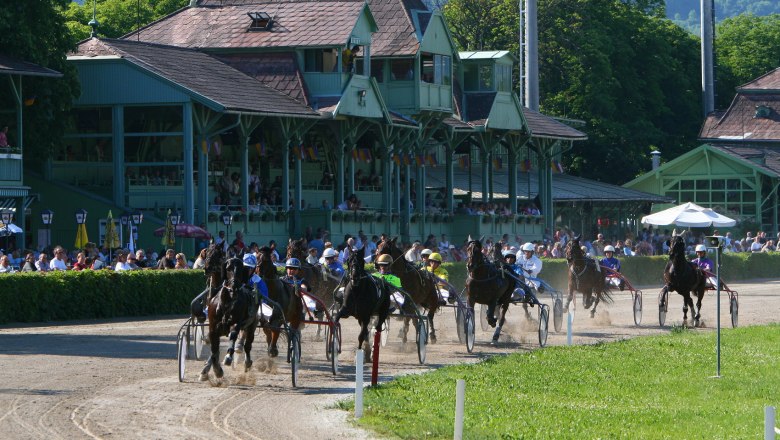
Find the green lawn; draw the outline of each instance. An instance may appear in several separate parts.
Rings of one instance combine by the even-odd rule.
[[[477,439],[513,438],[586,439],[602,438],[659,439],[757,439],[762,437],[764,405],[780,405],[780,324],[724,330],[722,334],[722,377],[715,380],[715,332],[676,330],[669,334],[590,346],[554,347],[493,358],[479,364],[451,366],[423,375],[407,376],[366,391],[364,417],[358,421],[359,425],[388,437],[411,438],[453,438],[456,379],[466,379],[464,438]],[[353,411],[354,401],[341,402],[342,408]]]

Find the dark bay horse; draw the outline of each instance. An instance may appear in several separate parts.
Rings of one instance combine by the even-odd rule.
[[[199,322],[205,321],[206,315],[203,310],[214,296],[219,293],[223,282],[224,269],[223,265],[225,258],[223,247],[212,243],[207,249],[204,270],[206,277],[206,288],[191,305],[192,309],[192,315],[197,318]]]
[[[491,327],[496,327],[492,340],[493,344],[497,343],[502,328],[505,322],[505,316],[511,302],[512,294],[517,286],[515,278],[504,274],[501,269],[500,253],[494,256],[496,263],[490,262],[483,252],[483,247],[481,241],[469,238],[467,250],[467,266],[468,276],[466,282],[466,289],[469,307],[473,310],[476,303],[487,305],[487,320]],[[501,306],[499,320],[495,316],[496,306]]]
[[[321,299],[326,307],[330,308],[334,302],[333,293],[341,281],[328,274],[320,264],[314,265],[308,263],[306,259],[308,254],[308,244],[305,238],[297,240],[289,239],[287,249],[287,259],[292,258],[297,258],[301,263],[301,268],[302,275],[307,281],[311,290],[311,294]]]
[[[568,264],[568,295],[564,310],[568,311],[569,305],[574,299],[575,292],[581,292],[583,295],[583,303],[585,310],[593,306],[590,314],[592,319],[595,315],[597,306],[602,300],[608,304],[612,302],[612,299],[607,288],[605,280],[605,274],[600,271],[598,262],[594,259],[587,257],[581,248],[579,235],[567,243],[564,254]]]
[[[243,347],[245,355],[245,372],[250,370],[252,363],[250,354],[253,342],[255,329],[257,325],[257,311],[258,305],[254,295],[247,285],[247,272],[240,258],[229,258],[222,265],[221,277],[223,281],[218,293],[212,296],[208,301],[208,320],[209,330],[208,337],[211,349],[211,355],[207,361],[201,373],[200,380],[207,380],[209,371],[213,365],[216,377],[221,378],[224,373],[218,362],[220,336],[229,336],[230,344],[227,354],[224,360],[224,365],[231,365],[239,331],[244,331],[246,337]]]
[[[698,326],[701,318],[700,314],[702,301],[706,287],[707,277],[705,273],[687,260],[685,252],[686,248],[684,240],[684,234],[677,235],[676,230],[672,233],[672,238],[668,244],[670,249],[669,254],[669,261],[666,266],[664,272],[664,277],[665,285],[661,291],[675,291],[684,298],[683,312],[684,316],[683,325],[687,325],[687,313],[690,306],[692,317],[694,321],[694,327]],[[694,313],[694,305],[691,297],[691,293],[695,294],[697,298],[695,316]]]
[[[422,270],[406,260],[403,252],[396,244],[397,238],[383,240],[377,245],[376,255],[388,254],[392,257],[391,272],[401,280],[403,290],[409,294],[416,305],[428,310],[427,316],[430,324],[430,339],[432,343],[436,343],[436,335],[434,325],[434,315],[439,307],[439,299],[436,282],[428,271]],[[410,318],[405,318],[401,334],[402,340],[406,343]],[[407,307],[412,307],[409,301],[405,301],[402,310],[406,313],[414,314]]]
[[[276,267],[271,258],[271,249],[267,247],[260,248],[258,261],[259,275],[265,282],[268,288],[268,298],[280,306],[281,311],[275,306],[270,321],[270,325],[263,328],[268,346],[268,353],[270,357],[278,356],[277,344],[281,328],[285,320],[293,331],[299,331],[304,309],[302,298],[296,293],[294,287],[284,282],[279,278]]]
[[[368,340],[369,326],[373,315],[377,317],[375,328],[378,333],[381,329],[389,314],[391,292],[389,286],[382,280],[368,274],[364,269],[364,247],[350,254],[347,263],[348,269],[345,275],[346,284],[343,299],[343,304],[334,319],[338,323],[341,318],[352,316],[357,320],[361,328],[358,338],[359,346],[364,349],[365,359],[370,360],[371,353]]]

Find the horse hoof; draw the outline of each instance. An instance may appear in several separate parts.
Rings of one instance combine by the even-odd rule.
[[[245,368],[244,372],[246,373],[250,371],[253,364],[253,361],[246,361],[245,366]]]
[[[269,348],[268,353],[269,357],[277,357],[279,353],[277,348],[273,347],[271,348]]]
[[[491,346],[497,346],[498,344],[498,339],[492,339],[490,343]]]
[[[227,366],[231,366],[233,361],[233,360],[232,356],[228,355],[224,358],[223,364]]]
[[[497,323],[497,320],[495,319],[488,319],[488,325],[489,323],[490,327],[495,328]]]
[[[437,340],[436,335],[434,334],[430,334],[429,336],[431,344],[436,344]]]
[[[207,381],[209,380],[209,376],[208,373],[201,373],[199,377],[199,380],[202,381]]]
[[[593,318],[594,318],[596,313],[595,309],[593,309],[590,314],[590,317]]]

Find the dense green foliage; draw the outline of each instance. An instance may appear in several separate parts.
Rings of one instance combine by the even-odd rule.
[[[658,14],[662,7],[653,2],[625,2],[618,0],[540,0],[538,7],[540,89],[541,109],[546,114],[584,120],[588,141],[576,143],[573,151],[564,156],[566,172],[613,183],[624,183],[650,167],[648,152],[658,147],[666,157],[675,157],[693,148],[701,120],[699,58],[698,40]],[[480,0],[475,13],[473,2],[457,0],[448,3],[443,10],[456,41],[462,48],[518,51],[517,30],[518,16],[517,3],[506,0]]]
[[[554,347],[492,358],[477,364],[444,367],[428,374],[406,376],[367,391],[365,395],[365,414],[358,424],[394,438],[451,438],[453,433],[456,379],[466,379],[464,438],[532,438],[536,439],[631,438],[651,439],[674,438],[757,438],[763,427],[763,406],[777,403],[775,391],[780,385],[780,370],[776,368],[776,360],[780,355],[780,325],[723,330],[722,345],[723,360],[720,379],[715,379],[715,332],[675,331],[667,335],[585,346]],[[342,408],[352,410],[354,402],[341,402]]]
[[[715,44],[717,101],[716,108],[721,109],[726,109],[735,95],[735,88],[752,80],[770,71],[780,67],[780,2],[777,2],[778,14],[761,17],[753,15],[742,15],[726,19],[717,26]]]
[[[22,100],[34,99],[34,104],[23,107],[24,135],[25,147],[30,154],[24,157],[40,161],[57,144],[61,142],[65,126],[65,114],[70,108],[73,98],[79,94],[79,86],[74,67],[65,62],[65,54],[74,47],[74,40],[65,25],[65,21],[60,11],[68,6],[69,0],[27,0],[3,2],[0,8],[0,53],[55,70],[64,74],[64,78],[24,77],[22,81]],[[8,124],[10,129],[9,142],[15,146],[19,145],[15,114],[16,106],[8,81],[4,74],[0,86],[0,124]]]
[[[190,301],[204,289],[205,281],[202,271],[138,271],[119,273],[107,271],[56,272],[43,274],[33,273],[20,273],[0,276],[0,323],[15,322],[30,322],[175,314],[189,314]]]
[[[774,0],[715,0],[715,18],[717,22],[743,14],[750,14],[760,16],[780,13],[780,3]],[[700,0],[667,0],[666,9],[666,16],[671,19],[677,24],[692,33],[696,34],[700,34]]]
[[[97,31],[100,37],[117,38],[149,23],[167,15],[189,4],[189,0],[142,0],[138,1],[116,0],[97,0],[96,17],[99,24]],[[90,37],[91,29],[88,25],[93,15],[93,1],[88,1],[81,5],[74,2],[70,4],[65,12],[67,25],[77,40],[82,40]]]

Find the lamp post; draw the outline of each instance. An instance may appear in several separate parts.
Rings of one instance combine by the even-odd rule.
[[[120,217],[120,221],[121,225],[125,228],[129,228],[130,227],[129,220],[130,222],[128,213],[124,212]],[[123,242],[122,247],[126,246]],[[124,239],[120,241],[125,241]]]
[[[181,215],[180,211],[177,210],[172,212],[169,216],[169,220],[173,227],[174,238],[176,233],[177,225],[181,223]]]
[[[139,209],[130,214],[130,219],[131,225],[140,226],[143,220],[143,214]],[[136,236],[131,237],[135,240],[135,244],[137,248],[141,248],[138,244],[137,234]],[[134,233],[133,229],[131,226],[130,234]]]
[[[227,230],[227,234],[225,240],[228,240],[231,235],[230,236],[231,231],[230,231],[233,220],[233,215],[228,208],[222,213],[221,217],[223,224],[226,226]]]
[[[87,214],[88,214],[86,210],[84,209],[80,209],[75,212],[75,216],[77,224],[81,225],[86,223]]]
[[[49,209],[41,211],[41,218],[42,222],[46,227],[46,240],[44,244],[44,248],[51,244],[50,233],[50,228],[53,221],[54,212]]]
[[[11,231],[9,227],[13,220],[13,213],[10,211],[3,211],[0,214],[0,218],[4,226],[4,231],[3,235],[5,236],[5,248],[8,248],[9,240],[9,236],[11,235]]]

